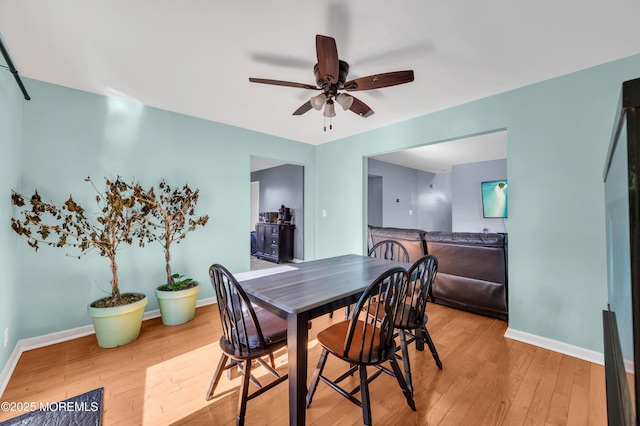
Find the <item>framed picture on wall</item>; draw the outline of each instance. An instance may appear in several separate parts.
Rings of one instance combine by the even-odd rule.
[[[487,181],[481,183],[481,188],[483,211],[483,218],[508,218],[508,184],[506,178],[505,180]]]

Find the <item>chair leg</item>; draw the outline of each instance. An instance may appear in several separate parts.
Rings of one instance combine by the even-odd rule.
[[[368,379],[366,365],[359,365],[360,382],[361,402],[362,406],[363,418],[364,425],[370,426],[372,422],[371,418],[370,395],[369,397]]]
[[[251,360],[244,361],[244,372],[241,390],[239,391],[238,411],[236,423],[237,426],[243,426],[245,418],[248,396],[249,385],[251,374]]]
[[[399,334],[400,340],[400,344],[402,353],[403,363],[405,374],[405,378],[409,391],[413,394],[411,371],[409,356],[406,337],[405,331],[401,329]]]
[[[272,368],[276,369],[274,368],[276,368],[275,362],[275,359],[273,353],[270,353],[269,356]]]
[[[426,326],[423,326],[422,329],[425,339],[435,361],[438,368],[443,369],[441,360],[439,358],[437,351],[428,331],[427,332]]]
[[[328,357],[328,350],[323,348],[323,350],[320,357],[309,389],[307,395],[306,407],[309,407],[312,401],[313,396],[316,390],[322,372]]]
[[[424,348],[426,339],[424,334],[423,333],[422,328],[421,328],[414,331],[415,340],[415,346],[417,351],[424,351]]]
[[[218,384],[226,365],[228,359],[227,355],[223,353],[221,357],[213,377],[208,391],[206,396],[206,400],[212,399],[216,388]]]
[[[415,403],[413,399],[412,394],[407,386],[407,384],[402,374],[399,366],[395,357],[392,357],[390,360],[391,365],[395,374],[397,380],[401,388],[406,399],[408,404],[413,411],[416,411]]]

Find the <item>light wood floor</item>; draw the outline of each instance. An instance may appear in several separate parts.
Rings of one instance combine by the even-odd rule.
[[[394,378],[383,374],[371,384],[372,413],[374,424],[383,425],[606,425],[604,370],[601,366],[504,338],[507,323],[436,305],[428,305],[429,329],[444,365],[443,370],[438,370],[429,352],[417,352],[412,344],[411,355],[417,411],[411,412]],[[104,387],[104,425],[230,425],[235,423],[239,378],[229,382],[224,376],[214,401],[205,401],[205,395],[220,354],[217,341],[220,335],[220,325],[216,306],[198,308],[195,319],[187,324],[171,327],[163,326],[159,319],[145,321],[139,340],[120,348],[98,349],[94,335],[26,352],[22,356],[1,400],[13,402],[56,402],[98,387]],[[307,423],[311,425],[362,425],[361,410],[321,382],[307,414]],[[286,382],[248,402],[247,425],[288,425],[287,387]],[[333,320],[326,316],[314,320],[310,336],[309,379],[313,373],[320,351],[314,336],[317,332],[343,316],[337,314]],[[346,366],[331,356],[325,369],[325,373],[338,375]],[[278,368],[286,372],[286,355],[283,351],[277,358]],[[20,414],[0,411],[0,421]],[[262,370],[257,370],[257,375],[266,382],[272,377]]]

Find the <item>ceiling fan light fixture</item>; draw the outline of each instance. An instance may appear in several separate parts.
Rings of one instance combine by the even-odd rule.
[[[353,102],[353,98],[351,95],[343,93],[339,93],[336,98],[336,102],[346,111],[347,110],[352,106]]]
[[[324,118],[325,117],[330,117],[328,118],[334,117],[336,116],[334,104],[333,102],[327,102],[325,105],[323,113]]]
[[[311,106],[316,110],[321,110],[323,105],[327,102],[327,98],[324,93],[320,93],[319,95],[315,96],[310,99]]]

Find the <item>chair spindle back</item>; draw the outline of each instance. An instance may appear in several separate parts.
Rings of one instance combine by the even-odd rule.
[[[356,360],[361,363],[375,363],[388,358],[389,352],[394,350],[395,344],[393,339],[395,319],[400,305],[407,298],[408,284],[408,275],[405,269],[398,267],[393,267],[376,278],[362,295],[356,304],[349,324],[349,328],[344,347],[344,356]],[[371,318],[379,318],[381,321],[371,321]]]
[[[394,240],[382,240],[377,243],[369,250],[368,255],[369,257],[373,257],[407,263],[410,262],[410,257],[405,247],[400,243]]]
[[[235,355],[241,357],[248,357],[254,352],[263,351],[267,346],[259,323],[254,310],[246,294],[238,282],[226,268],[219,264],[215,264],[210,267],[209,275],[215,291],[220,316],[224,342]],[[257,342],[250,342],[249,336],[257,336]]]

